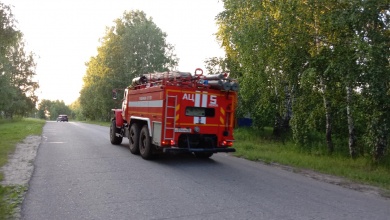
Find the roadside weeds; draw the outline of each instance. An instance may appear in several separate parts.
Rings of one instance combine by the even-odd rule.
[[[28,184],[33,172],[34,168],[33,162],[34,162],[39,145],[41,142],[41,136],[28,136],[21,143],[17,144],[14,154],[9,155],[7,164],[0,168],[0,172],[4,174],[4,179],[0,182],[1,186],[1,192],[4,197],[5,202],[4,206],[6,206],[4,211],[7,216],[13,219],[20,219],[21,206],[24,199],[25,194],[28,189]]]
[[[268,165],[299,174],[319,181],[324,182],[335,185],[354,190],[370,195],[374,195],[390,200],[390,191],[378,187],[360,183],[354,182],[345,178],[326,174],[321,173],[309,169],[305,169],[299,168],[283,165],[276,163],[267,163],[258,161],[266,165]]]

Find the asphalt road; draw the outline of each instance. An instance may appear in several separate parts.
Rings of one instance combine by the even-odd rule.
[[[52,220],[57,219],[178,219],[330,219],[363,219],[372,220],[379,219],[388,220],[390,215],[390,201],[377,196],[363,193],[322,182],[274,167],[248,161],[222,153],[216,154],[208,160],[201,160],[188,156],[164,156],[152,161],[147,161],[136,155],[132,155],[127,148],[127,138],[121,146],[110,145],[108,127],[71,122],[67,123],[47,122],[43,132],[43,141],[39,147],[34,163],[35,168],[26,197],[22,205],[22,219]]]

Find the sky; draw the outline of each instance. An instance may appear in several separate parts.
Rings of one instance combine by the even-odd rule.
[[[144,11],[162,31],[167,34],[167,42],[175,46],[175,52],[180,61],[177,70],[191,72],[199,67],[204,69],[204,61],[211,57],[224,57],[224,52],[217,41],[215,35],[217,28],[215,18],[223,9],[222,0],[0,0],[0,2],[13,6],[11,10],[17,22],[17,28],[23,33],[27,51],[35,53],[36,71],[36,80],[40,83],[40,88],[36,93],[40,99],[57,100],[63,100],[66,104],[70,104],[78,98],[83,84],[82,79],[86,71],[85,63],[93,56],[97,56],[97,49],[100,45],[99,39],[104,36],[106,27],[114,26],[113,20],[121,17],[125,11],[138,10]]]

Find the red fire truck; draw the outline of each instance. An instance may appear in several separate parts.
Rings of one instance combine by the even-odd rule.
[[[198,68],[194,74],[187,72],[169,72],[144,74],[132,80],[132,84],[124,90],[122,109],[112,109],[114,114],[110,129],[110,140],[113,145],[121,145],[123,137],[129,138],[129,148],[132,154],[139,154],[145,159],[151,159],[156,152],[192,152],[196,157],[207,158],[218,152],[235,152],[233,145],[234,110],[236,106],[238,85],[236,81],[229,78],[227,74],[203,75],[202,69]],[[116,97],[116,91],[112,92]]]

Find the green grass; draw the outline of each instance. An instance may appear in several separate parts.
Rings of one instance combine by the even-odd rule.
[[[23,196],[24,194],[27,190],[27,186],[15,185],[11,186],[0,186],[0,219],[14,219],[18,213],[18,210],[17,210],[23,201]]]
[[[255,161],[261,161],[265,163],[276,163],[296,167],[293,169],[308,169],[327,174],[344,177],[355,182],[377,186],[385,189],[390,190],[390,167],[389,163],[375,164],[371,162],[371,158],[362,157],[354,160],[344,155],[330,155],[319,153],[309,153],[300,151],[298,147],[293,142],[289,141],[282,142],[271,139],[271,130],[258,131],[253,129],[240,128],[235,130],[234,134],[236,141],[234,146],[237,151],[234,155],[240,157]],[[390,158],[386,158],[389,162]]]
[[[8,155],[14,152],[16,147],[17,143],[22,142],[27,136],[32,135],[41,135],[43,126],[46,122],[43,120],[25,118],[27,119],[18,119],[10,120],[0,119],[0,167],[4,166],[8,160]],[[4,186],[0,185],[0,219],[12,219],[13,215],[16,211],[15,209],[20,205],[23,200],[23,195],[27,188],[26,186],[15,185],[11,186]],[[2,173],[0,173],[0,182],[4,178]]]
[[[1,119],[0,122],[0,167],[7,163],[8,155],[14,152],[17,143],[21,142],[25,138],[30,135],[41,135],[43,126],[45,123],[45,121],[36,119],[27,118],[25,119],[19,119],[9,120]],[[0,180],[2,180],[1,176]]]

